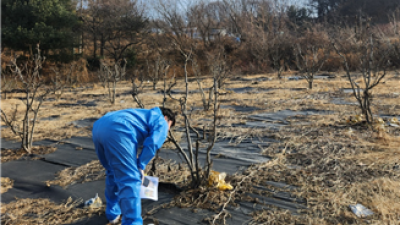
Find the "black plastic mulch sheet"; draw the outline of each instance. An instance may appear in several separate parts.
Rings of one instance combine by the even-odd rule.
[[[292,111],[294,110],[282,110],[272,113],[264,113],[253,115],[248,116],[248,118],[253,120],[260,121],[281,122],[287,124],[289,123],[285,120],[289,117],[298,116],[323,115],[328,115],[333,113],[333,111],[325,110],[306,109],[308,110]]]
[[[49,145],[57,147],[57,152],[45,155],[41,155],[39,160],[20,160],[7,162],[1,164],[2,177],[8,177],[14,181],[14,186],[1,196],[1,203],[8,203],[18,198],[48,198],[57,203],[65,202],[69,198],[85,200],[94,197],[97,193],[105,203],[104,191],[105,185],[105,179],[83,183],[76,183],[64,188],[57,186],[46,186],[45,181],[55,179],[56,173],[66,168],[83,165],[97,158],[91,137],[76,137],[60,142],[47,140],[34,145]],[[238,144],[231,144],[228,139],[216,143],[212,153],[214,170],[231,174],[242,170],[251,164],[269,161],[267,157],[261,155],[261,150],[258,145],[266,146],[275,140],[265,138],[261,140],[244,140]],[[159,201],[142,200],[142,215],[146,217],[145,224],[152,223],[157,220],[159,224],[177,225],[190,224],[209,224],[203,219],[214,216],[215,212],[203,209],[179,208],[163,208],[152,210],[162,204],[170,202],[175,194],[160,184],[159,193]],[[265,197],[248,193],[262,200],[262,204],[256,204],[252,202],[238,202],[238,207],[226,207],[232,216],[227,219],[226,224],[246,224],[250,222],[252,213],[257,210],[268,209],[272,206],[290,210],[294,212],[298,209],[305,208],[304,202],[292,197],[289,192],[292,187],[288,187],[288,192],[274,193],[273,197]],[[75,225],[89,225],[108,224],[104,214],[93,216],[73,224]],[[161,149],[159,156],[165,159],[170,159],[177,162],[183,162],[182,158],[175,151],[167,149]],[[15,148],[20,147],[18,143],[1,140],[2,148]],[[286,187],[285,184],[271,182],[267,185]],[[205,151],[201,149],[200,158],[205,160]],[[181,145],[185,147],[185,142]],[[151,214],[146,214],[151,211]]]
[[[3,163],[1,166],[1,177],[8,177],[14,181],[13,187],[1,195],[1,203],[8,203],[18,198],[48,198],[55,202],[59,203],[68,198],[70,194],[66,192],[60,187],[55,186],[47,187],[45,181],[54,179],[55,173],[66,168],[65,166],[50,163],[40,160],[19,160]]]

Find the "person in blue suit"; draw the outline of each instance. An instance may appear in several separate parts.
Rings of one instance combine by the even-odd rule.
[[[126,109],[108,113],[95,122],[92,131],[92,137],[99,160],[106,170],[106,186],[105,190],[106,204],[106,216],[112,225],[117,223],[122,215],[122,225],[142,225],[143,221],[141,215],[141,200],[139,194],[141,184],[143,180],[145,167],[155,155],[157,150],[161,148],[167,137],[169,129],[175,125],[175,114],[169,109],[160,107],[156,107],[151,109]],[[142,151],[138,153],[139,147],[142,147]]]

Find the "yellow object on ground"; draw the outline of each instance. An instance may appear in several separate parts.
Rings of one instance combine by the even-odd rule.
[[[231,185],[225,182],[226,173],[220,173],[216,171],[211,171],[210,174],[208,182],[208,185],[211,187],[216,187],[220,190],[223,191],[228,190],[232,190],[233,188]]]
[[[364,119],[363,115],[362,114],[358,114],[360,115],[350,116],[350,118],[346,120],[346,123],[361,123]]]
[[[85,202],[85,208],[97,209],[102,207],[103,204],[101,198],[97,196],[99,195],[97,193],[96,196],[93,198],[92,198]]]
[[[376,121],[377,124],[384,124],[384,122],[382,118],[377,118]]]
[[[395,117],[392,118],[388,121],[391,123],[392,123],[400,125],[400,124],[399,120]]]
[[[374,122],[373,126],[375,130],[382,131],[386,131],[385,124],[384,120],[382,118],[378,118],[374,120]]]
[[[363,121],[363,115],[359,114],[360,115],[356,115],[355,118],[355,122],[357,122],[358,123]]]

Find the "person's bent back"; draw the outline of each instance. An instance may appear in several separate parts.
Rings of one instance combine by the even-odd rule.
[[[93,141],[100,161],[106,170],[106,185],[105,194],[107,202],[106,209],[106,215],[111,223],[116,223],[122,214],[122,225],[142,224],[141,211],[141,203],[139,195],[140,187],[143,177],[143,171],[148,163],[155,155],[157,150],[161,148],[167,137],[169,129],[175,124],[175,114],[169,109],[156,107],[152,109],[126,109],[108,113],[97,121],[95,123],[93,127]],[[138,155],[138,147],[144,146],[139,156]]]

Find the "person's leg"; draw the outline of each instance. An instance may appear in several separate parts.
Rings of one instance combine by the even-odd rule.
[[[111,168],[107,169],[106,170],[106,185],[105,189],[106,205],[106,217],[110,220],[108,221],[112,221],[121,215],[121,209],[119,203],[119,198],[117,195],[118,191],[118,187],[116,183],[115,182],[114,173]]]
[[[131,170],[126,165],[122,164],[118,165],[113,166],[117,172],[116,173],[116,182],[118,185],[119,190],[118,194],[120,197],[120,204],[122,216],[122,225],[142,225],[143,221],[141,215],[141,200],[139,195],[141,182],[140,173],[136,173],[138,174],[133,176],[131,175],[127,175],[126,171]]]
[[[93,135],[93,139],[95,146],[96,152],[98,156],[100,163],[102,164],[106,171],[106,184],[105,189],[106,205],[106,209],[105,213],[108,220],[112,221],[121,215],[121,210],[119,204],[119,199],[117,195],[118,191],[118,187],[115,182],[114,173],[111,167],[110,166],[106,156],[105,157],[104,149],[101,143],[100,143],[96,139],[95,135]]]
[[[132,137],[132,133],[120,132],[116,135],[110,134],[109,140],[107,142],[107,146],[103,146],[107,149],[106,156],[110,166],[114,174],[115,182],[118,187],[118,194],[122,217],[122,225],[142,225],[143,221],[141,215],[140,184],[141,186],[141,174],[137,167],[137,147]]]

